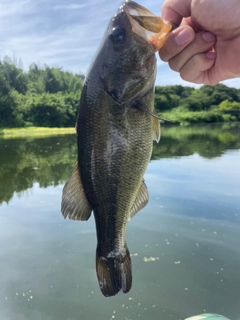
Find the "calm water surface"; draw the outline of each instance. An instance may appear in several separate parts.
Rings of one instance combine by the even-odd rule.
[[[160,145],[155,144],[152,158],[145,176],[150,195],[150,203],[128,223],[127,242],[132,255],[133,273],[133,287],[128,295],[120,294],[107,300],[100,292],[95,271],[95,256],[96,240],[94,218],[86,222],[76,222],[63,219],[60,212],[61,194],[63,186],[71,171],[76,159],[75,135],[44,138],[0,139],[0,320],[66,320],[89,319],[107,320],[111,319],[132,320],[140,319],[149,320],[177,320],[205,312],[221,313],[233,320],[240,319],[240,169],[240,125],[230,126],[210,126],[180,127],[163,128]]]

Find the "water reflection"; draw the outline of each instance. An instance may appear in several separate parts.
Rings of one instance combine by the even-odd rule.
[[[0,241],[1,245],[0,256],[0,319],[13,320],[77,320],[81,319],[116,320],[178,320],[206,312],[211,312],[223,314],[232,320],[237,320],[239,316],[240,279],[239,275],[240,255],[240,172],[239,167],[240,147],[239,126],[228,127],[216,125],[212,126],[177,127],[163,128],[161,144],[154,146],[154,153],[145,176],[150,196],[149,204],[128,224],[127,241],[132,256],[133,274],[133,287],[128,295],[118,295],[111,299],[105,299],[99,291],[95,268],[96,233],[93,218],[81,223],[63,219],[60,212],[61,195],[63,184],[67,178],[76,160],[76,139],[74,135],[39,139],[20,139],[0,140]]]
[[[40,187],[45,188],[49,186],[61,184],[65,182],[68,177],[72,167],[76,160],[76,139],[74,135],[71,135],[47,138],[23,139],[0,139],[0,148],[1,152],[0,161],[0,203],[4,202],[9,202],[15,191],[20,197],[22,192],[32,187],[35,182],[38,182]],[[192,126],[188,127],[163,127],[161,142],[158,144],[154,143],[152,160],[192,155],[197,153],[201,156],[209,159],[223,155],[227,150],[240,149],[240,125],[235,124],[231,125]]]
[[[49,186],[55,186],[64,183],[68,177],[71,170],[71,168],[76,160],[76,139],[74,135],[34,139],[10,139],[8,140],[0,139],[0,148],[1,152],[0,161],[0,203],[4,201],[9,202],[15,191],[20,197],[22,192],[32,187],[35,182],[38,182],[40,187],[45,188]]]
[[[213,125],[204,125],[184,127],[175,127],[163,128],[161,144],[154,144],[153,154],[152,159],[168,158],[182,156],[188,156],[196,153],[205,158],[209,159],[223,155],[228,150],[240,149],[240,124],[226,124],[222,125],[217,124]]]

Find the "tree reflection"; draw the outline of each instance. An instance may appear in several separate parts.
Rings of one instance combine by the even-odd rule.
[[[77,148],[75,135],[60,136],[45,138],[0,139],[0,203],[10,201],[16,191],[20,197],[26,189],[32,188],[34,183],[38,183],[40,187],[45,188],[49,186],[56,186],[65,182],[69,176],[72,168],[76,161]],[[175,157],[188,156],[197,153],[201,156],[209,159],[223,155],[228,150],[240,149],[240,125],[223,124],[225,125],[212,125],[181,127],[164,127],[162,130],[162,138],[159,144],[154,143],[152,160]]]
[[[0,139],[0,146],[1,153],[0,160],[0,203],[4,202],[9,202],[15,192],[20,194],[24,191],[32,187],[34,183],[38,182],[40,187],[45,188],[49,186],[56,186],[65,182],[69,176],[71,171],[71,168],[76,161],[76,139],[75,135],[36,139],[10,139],[8,140]]]
[[[182,126],[167,127],[163,127],[161,140],[159,144],[154,143],[153,149],[152,160],[175,157],[186,156],[192,155],[196,153],[205,158],[211,159],[212,158],[219,157],[224,154],[227,150],[236,149],[234,150],[240,149],[240,125],[235,123],[236,124],[227,124],[221,125],[217,124],[213,125],[193,126],[181,127]]]

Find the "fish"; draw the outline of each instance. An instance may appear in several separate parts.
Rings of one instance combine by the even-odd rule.
[[[77,162],[63,189],[61,210],[64,218],[84,221],[88,220],[93,212],[95,220],[97,238],[96,259],[96,271],[99,284],[102,294],[106,297],[113,296],[120,292],[128,293],[132,285],[131,257],[126,241],[126,228],[129,220],[148,204],[149,194],[144,179],[144,175],[151,157],[153,140],[160,141],[160,120],[154,109],[154,86],[156,75],[156,58],[155,53],[171,29],[171,25],[162,21],[147,9],[133,1],[124,1],[110,20],[100,46],[86,75],[81,96],[76,125],[78,153]]]

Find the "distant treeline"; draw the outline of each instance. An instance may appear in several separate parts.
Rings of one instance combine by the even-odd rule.
[[[83,86],[84,76],[81,74],[73,74],[70,72],[63,71],[59,68],[52,68],[45,66],[42,68],[33,63],[26,73],[20,68],[9,58],[6,58],[0,62],[0,127],[15,127],[32,126],[59,127],[71,127],[75,124],[79,101],[80,94]]]
[[[198,89],[179,85],[160,87],[156,87],[155,94],[155,107],[160,114],[165,118],[171,120],[175,123],[202,123],[225,122],[231,122],[240,121],[240,89],[232,88],[226,86],[222,84],[219,84],[213,87],[209,86],[203,86]]]
[[[21,64],[6,56],[0,63],[0,127],[48,126],[49,127],[67,127],[74,126],[78,109],[79,101],[83,85],[84,75],[63,71],[59,68],[52,68],[48,66],[40,67],[36,64],[32,64],[26,72],[22,70]],[[199,89],[178,85],[172,86],[156,87],[155,102],[155,107],[158,113],[171,120],[177,123],[186,122],[215,122],[236,121],[240,121],[240,90],[220,84],[214,87],[203,86]]]

